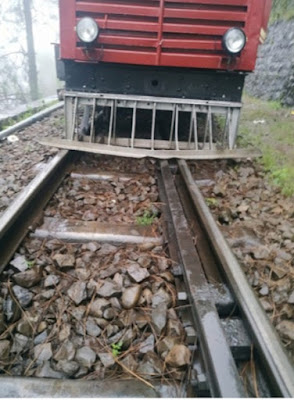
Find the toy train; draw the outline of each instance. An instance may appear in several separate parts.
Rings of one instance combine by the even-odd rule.
[[[60,0],[60,45],[57,49],[57,70],[59,79],[65,80],[65,102],[66,138],[54,142],[58,147],[99,153],[133,157],[151,156],[161,158],[209,159],[227,157],[240,157],[243,153],[235,148],[241,105],[241,98],[246,75],[254,69],[257,55],[258,45],[264,41],[271,8],[271,0],[70,0]]]

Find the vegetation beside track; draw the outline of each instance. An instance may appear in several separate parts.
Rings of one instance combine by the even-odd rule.
[[[241,117],[239,136],[239,146],[251,146],[258,147],[262,152],[262,158],[260,159],[271,181],[282,189],[283,194],[290,196],[294,196],[294,117],[293,108],[284,108],[277,102],[269,102],[244,95],[243,100],[244,105]]]
[[[37,107],[28,108],[27,110],[15,117],[10,117],[6,119],[5,119],[1,122],[0,120],[0,132],[16,124],[17,123],[22,121],[45,109],[50,107],[58,103],[58,100],[54,100],[52,101],[47,103],[43,102],[43,104]]]
[[[277,20],[286,20],[293,19],[294,17],[294,4],[293,0],[275,0],[273,1],[273,5],[270,22],[274,22]]]

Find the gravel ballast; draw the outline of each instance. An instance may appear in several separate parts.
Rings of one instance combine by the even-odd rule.
[[[102,243],[72,244],[51,240],[26,239],[2,276],[0,308],[0,360],[2,372],[16,376],[34,376],[38,377],[100,379],[132,371],[145,379],[153,377],[166,377],[181,381],[187,375],[187,363],[190,358],[189,350],[185,344],[185,331],[176,310],[174,277],[171,273],[171,263],[162,246],[116,246]],[[294,261],[294,200],[284,197],[279,190],[267,183],[264,172],[257,163],[217,162],[191,162],[192,170],[206,200],[269,317],[276,328],[290,356],[294,359]],[[69,218],[68,209],[77,202],[74,218],[115,223],[134,223],[148,210],[157,215],[158,192],[154,179],[154,162],[143,160],[125,160],[109,157],[94,157],[85,155],[81,163],[83,168],[100,168],[103,159],[103,170],[146,175],[143,181],[129,180],[121,186],[118,178],[103,182],[67,178],[65,185],[72,192],[68,195],[62,187],[55,195],[46,211],[45,216]],[[42,137],[61,137],[63,130],[63,112],[60,111],[18,134],[19,141],[11,143],[6,140],[0,143],[0,215],[7,208],[21,189],[34,178],[42,166],[59,150],[38,145],[38,139]],[[100,203],[93,202],[92,193],[98,191]]]
[[[254,289],[270,319],[276,328],[290,356],[294,361],[294,208],[294,199],[286,197],[281,194],[281,190],[269,184],[263,169],[257,162],[236,162],[222,161],[209,164],[205,163],[190,163],[192,171],[205,199],[234,253],[240,262],[249,282]]]
[[[63,110],[61,110],[19,132],[15,135],[18,140],[10,142],[11,137],[6,138],[0,142],[0,216],[11,203],[19,192],[38,174],[43,164],[48,162],[58,151],[57,149],[43,146],[38,143],[39,139],[47,137],[62,137],[64,131],[63,120]]]
[[[43,241],[35,239],[26,239],[2,276],[0,318],[0,362],[2,373],[20,376],[31,376],[51,378],[65,378],[106,379],[116,375],[129,374],[129,370],[144,379],[163,378],[181,381],[186,377],[191,357],[190,349],[185,345],[185,330],[176,311],[176,292],[173,275],[170,273],[171,263],[161,246],[138,247],[127,245],[116,246],[104,243],[71,244],[53,240]]]

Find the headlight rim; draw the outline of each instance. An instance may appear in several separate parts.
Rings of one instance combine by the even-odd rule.
[[[93,18],[89,17],[82,17],[78,22],[76,26],[76,33],[80,41],[84,43],[86,45],[90,45],[95,42],[99,35],[100,31],[99,26],[95,20]],[[88,41],[83,38],[82,37],[79,32],[79,25],[84,22],[86,21],[84,20],[88,20],[95,24],[96,30],[95,37],[94,35],[93,39]]]
[[[244,49],[246,45],[247,41],[247,37],[243,29],[242,29],[238,27],[230,27],[225,33],[222,38],[222,44],[223,48],[229,55],[234,56],[238,56]],[[230,33],[231,32],[236,30],[240,32],[241,32],[244,38],[244,42],[243,46],[239,51],[235,52],[231,51],[228,47],[226,42],[227,38]]]

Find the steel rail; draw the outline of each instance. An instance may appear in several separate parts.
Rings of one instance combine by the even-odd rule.
[[[162,397],[177,397],[172,392],[167,385],[163,385],[162,390],[157,383],[151,388],[138,380],[132,379],[125,379],[104,381],[96,380],[88,381],[68,379],[35,378],[23,377],[0,377],[0,397],[3,398],[89,398],[111,398],[116,397],[114,393],[118,393],[117,397],[130,398],[151,398],[160,397],[160,391],[164,392]]]
[[[245,397],[245,390],[240,378],[233,356],[226,339],[215,304],[214,304],[201,262],[192,239],[191,234],[173,178],[169,165],[167,161],[161,161],[161,174],[176,239],[183,267],[184,275],[191,304],[198,331],[200,336],[200,342],[205,364],[207,370],[212,397]]]
[[[197,213],[201,219],[204,228],[219,260],[228,281],[229,286],[233,292],[253,339],[259,359],[264,367],[265,372],[268,378],[268,382],[270,386],[274,396],[290,398],[294,398],[294,369],[288,358],[277,334],[250,286],[245,275],[215,221],[203,197],[194,180],[190,170],[186,162],[182,160],[178,160],[178,164],[180,171],[194,204]]]
[[[67,171],[67,167],[70,161],[73,157],[72,153],[68,151],[60,151],[49,163],[45,165],[43,169],[31,182],[16,198],[4,213],[0,219],[0,273],[1,273],[13,255],[19,245],[28,232],[30,226],[39,215],[63,179]]]
[[[2,140],[11,135],[22,129],[23,129],[44,118],[48,116],[59,109],[64,105],[64,102],[58,102],[58,103],[51,106],[15,124],[8,128],[1,131],[0,134],[0,140]]]

